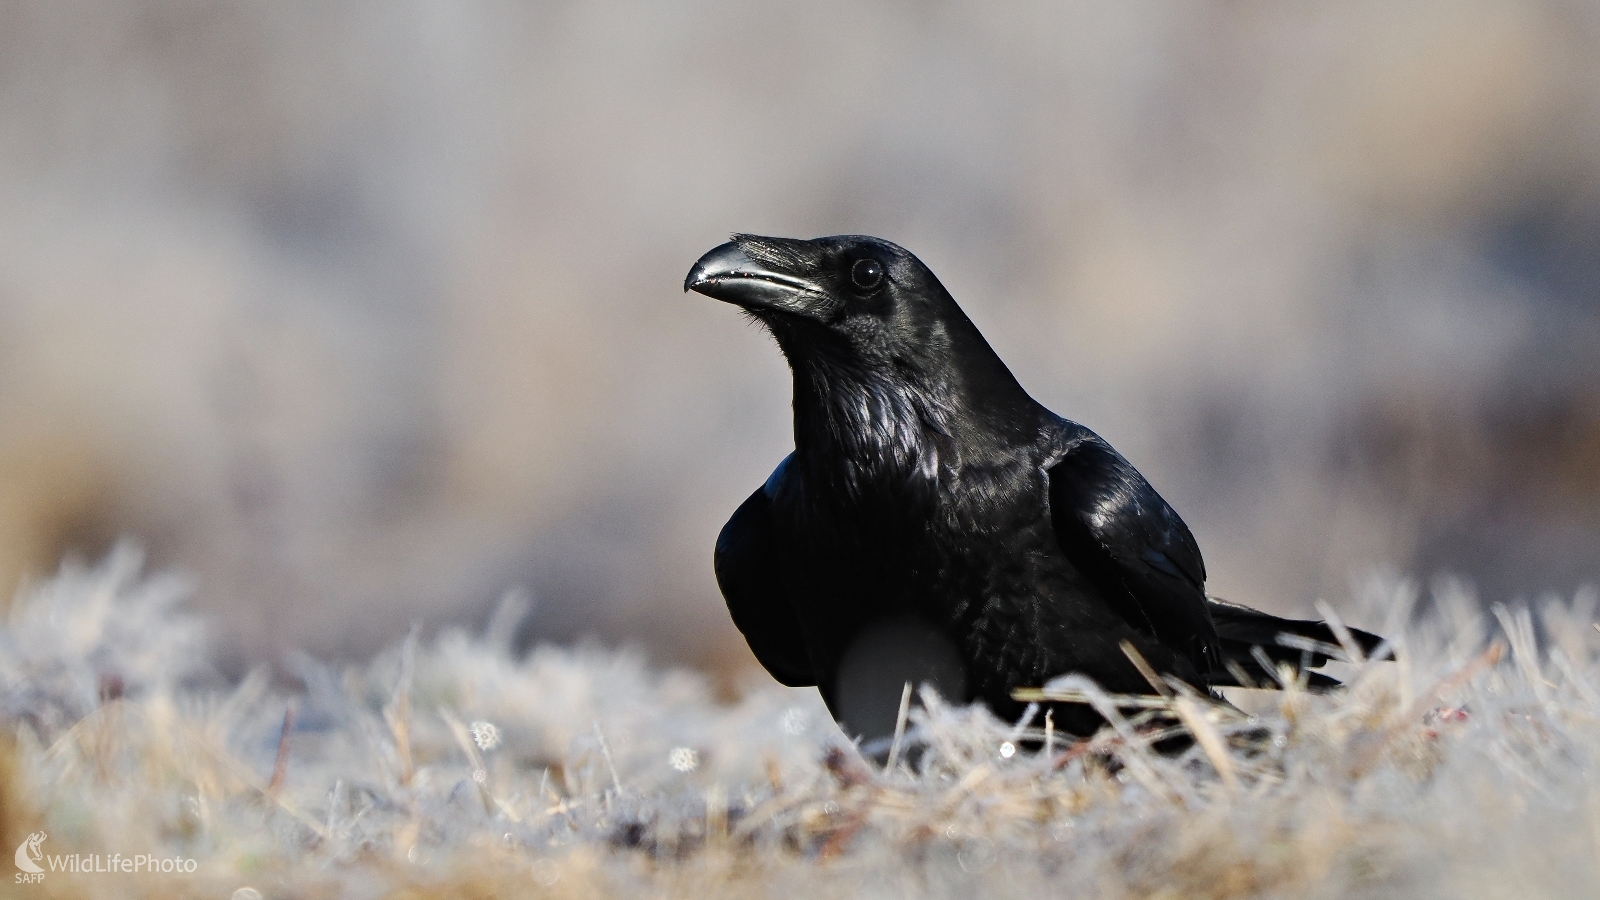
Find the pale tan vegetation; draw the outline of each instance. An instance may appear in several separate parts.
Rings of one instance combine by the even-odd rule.
[[[206,686],[204,631],[177,606],[182,583],[140,575],[138,555],[125,549],[95,567],[70,566],[17,602],[0,640],[5,729],[3,824],[7,841],[46,831],[46,853],[147,853],[196,859],[195,875],[47,874],[37,896],[225,896],[247,886],[267,897],[697,897],[805,896],[1382,897],[1577,897],[1599,888],[1600,792],[1591,779],[1600,749],[1600,648],[1591,596],[1486,620],[1459,586],[1441,585],[1420,615],[1414,585],[1371,583],[1360,599],[1367,621],[1395,636],[1396,661],[1344,664],[1350,688],[1333,694],[1239,692],[1240,712],[1180,699],[1182,717],[1202,740],[1179,756],[1153,754],[1136,715],[1082,744],[1012,727],[975,708],[913,707],[901,762],[883,771],[845,744],[812,692],[752,683],[736,703],[715,703],[701,675],[650,669],[633,653],[543,646],[517,659],[506,642],[520,611],[513,599],[481,636],[458,631],[406,641],[366,665],[340,669],[301,659],[297,684],[282,688],[254,675],[235,687]]]

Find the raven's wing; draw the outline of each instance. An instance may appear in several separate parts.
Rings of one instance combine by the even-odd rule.
[[[715,550],[714,565],[717,581],[733,620],[761,665],[780,683],[793,687],[815,686],[816,682],[797,619],[782,588],[777,549],[777,540],[771,517],[771,492],[784,467],[782,463],[771,479],[741,504],[719,534]]]
[[[1207,609],[1204,591],[1205,571],[1199,548],[1185,523],[1134,467],[1103,440],[1086,431],[1048,471],[1052,523],[1060,549],[1133,628],[1151,636],[1176,653],[1191,660],[1201,676],[1221,669],[1218,634]]]

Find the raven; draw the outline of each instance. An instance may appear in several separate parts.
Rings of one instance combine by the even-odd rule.
[[[1025,711],[1011,692],[1071,672],[1086,674],[1109,692],[1149,694],[1153,687],[1123,646],[1130,645],[1151,669],[1205,692],[1239,683],[1241,674],[1271,685],[1259,659],[1318,666],[1328,658],[1278,644],[1282,632],[1333,645],[1337,639],[1325,623],[1285,619],[1206,597],[1202,553],[1184,522],[1131,464],[1091,429],[1053,414],[1029,396],[930,270],[907,250],[872,236],[838,236],[805,240],[741,235],[707,253],[691,268],[683,287],[739,306],[770,331],[793,371],[794,450],[733,514],[716,541],[715,573],[733,620],[768,673],[786,686],[816,686],[844,732],[871,741],[894,730],[904,682],[927,683],[955,702],[981,701],[998,715],[1015,720]],[[1086,705],[1070,705],[1056,710],[1056,725],[1076,734],[1091,734],[1102,722]],[[1370,651],[1380,639],[1353,629],[1356,640]],[[1319,686],[1337,684],[1327,676],[1305,673]]]

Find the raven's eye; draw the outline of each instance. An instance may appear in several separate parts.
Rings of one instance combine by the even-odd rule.
[[[867,259],[861,259],[854,263],[851,273],[852,281],[857,287],[865,290],[875,288],[881,283],[884,273],[882,265],[875,260]]]

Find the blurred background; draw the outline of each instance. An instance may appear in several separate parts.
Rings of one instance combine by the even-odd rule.
[[[799,236],[868,232],[903,244],[932,266],[1037,399],[1109,438],[1189,520],[1206,555],[1214,594],[1286,613],[1349,597],[1351,580],[1375,569],[1469,577],[1486,603],[1570,591],[1600,578],[1600,5],[1588,2],[1233,3],[621,2],[10,0],[0,6],[0,593],[130,534],[159,566],[188,570],[234,665],[274,661],[290,646],[326,655],[365,653],[423,623],[481,620],[508,588],[536,600],[526,638],[643,644],[659,660],[734,674],[754,665],[723,609],[709,566],[716,530],[790,447],[788,369],[771,341],[727,306],[679,289],[690,263],[733,231]]]

